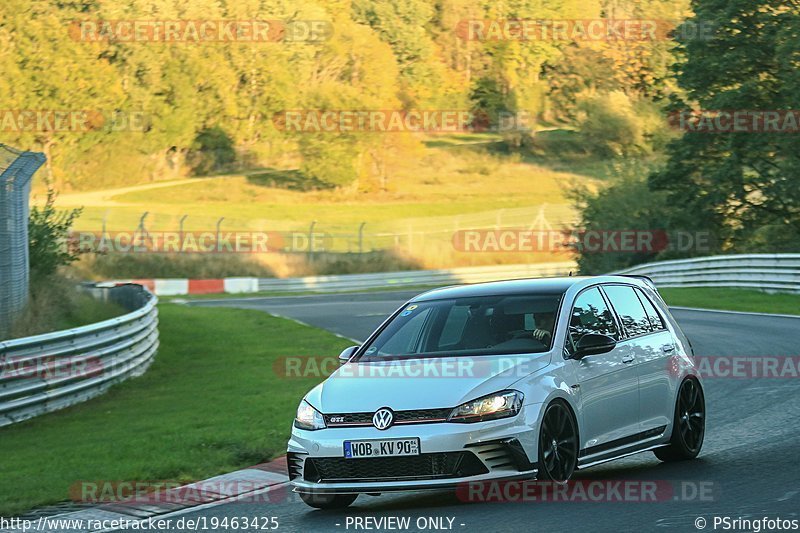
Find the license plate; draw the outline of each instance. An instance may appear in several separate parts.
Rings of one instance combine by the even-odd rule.
[[[411,456],[420,454],[420,443],[419,438],[408,438],[404,439],[371,440],[359,441],[344,441],[344,458],[350,458],[384,457],[389,456]]]

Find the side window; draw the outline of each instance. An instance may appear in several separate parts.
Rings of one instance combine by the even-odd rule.
[[[621,321],[628,336],[635,336],[651,332],[651,325],[644,308],[635,292],[633,287],[621,285],[605,285],[603,288]]]
[[[666,329],[663,320],[648,297],[640,290],[636,288],[636,292],[642,304],[651,323],[652,331],[660,331]]]
[[[612,314],[597,287],[585,291],[578,296],[573,307],[570,322],[569,334],[573,348],[583,335],[590,333],[604,334],[618,339],[618,332]]]

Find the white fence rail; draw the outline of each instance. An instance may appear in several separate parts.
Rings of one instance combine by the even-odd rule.
[[[152,361],[159,344],[157,310],[157,298],[141,286],[128,285],[106,289],[92,288],[95,296],[117,302],[132,312],[122,316],[87,326],[30,337],[12,340],[0,343],[0,427],[8,425],[81,402],[101,394],[113,384],[142,374]]]
[[[455,283],[474,283],[486,281],[567,275],[572,271],[576,271],[578,266],[573,262],[503,265],[483,267],[467,267],[442,270],[434,270],[346,275],[316,276],[309,277],[276,279],[270,278],[258,280],[258,290],[264,292],[297,292],[301,291],[332,292],[379,288],[397,288]]]
[[[800,254],[748,254],[744,255],[729,255],[656,262],[641,265],[618,272],[618,274],[648,275],[658,287],[731,287],[753,289],[775,292],[800,292]]]

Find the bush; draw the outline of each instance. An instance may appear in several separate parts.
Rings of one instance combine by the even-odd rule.
[[[225,170],[230,169],[236,161],[237,156],[233,141],[229,135],[220,127],[216,126],[199,132],[187,157],[188,162],[194,174],[199,176],[206,175]]]
[[[306,275],[329,275],[369,273],[414,270],[421,268],[419,264],[411,259],[389,250],[390,251],[375,251],[364,253],[320,253],[315,255],[312,261],[306,260]]]
[[[800,234],[793,230],[792,226],[786,224],[774,223],[759,227],[746,236],[745,240],[737,247],[737,251],[743,253],[796,253],[800,252]]]
[[[48,186],[47,199],[43,207],[33,206],[30,211],[28,228],[29,238],[29,250],[31,281],[33,285],[40,283],[41,279],[55,274],[59,267],[68,265],[77,259],[78,255],[68,247],[68,235],[74,222],[80,215],[82,210],[78,209],[66,211],[59,211],[55,209],[55,202],[57,195],[53,188]]]
[[[591,151],[602,156],[622,156],[649,153],[664,147],[671,136],[658,107],[649,100],[633,100],[622,92],[616,91],[580,99],[578,106],[580,110],[579,129],[584,144]]]
[[[300,139],[299,144],[300,152],[303,158],[300,171],[311,179],[331,187],[346,187],[357,183],[360,175],[360,162],[361,147],[352,137],[341,135],[334,138],[326,137],[319,135],[307,135]]]

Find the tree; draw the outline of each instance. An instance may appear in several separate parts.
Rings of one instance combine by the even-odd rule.
[[[688,229],[701,228],[719,235],[724,249],[734,250],[746,247],[762,226],[778,225],[795,235],[800,234],[800,136],[761,130],[721,133],[694,131],[689,131],[668,146],[669,159],[665,169],[650,176],[652,189],[665,191],[672,206],[671,223]],[[684,99],[675,99],[672,105],[673,112],[684,112],[690,108],[707,114],[721,110],[762,111],[775,110],[797,110],[800,103],[800,13],[795,2],[787,0],[695,0],[692,4],[695,15],[686,23],[713,29],[708,38],[682,39],[679,46],[682,59],[677,68],[677,82],[687,95]]]
[[[666,236],[670,230],[665,223],[669,209],[665,193],[655,193],[648,188],[646,166],[634,159],[624,159],[614,163],[612,181],[600,186],[599,190],[593,190],[585,186],[575,185],[570,191],[573,202],[580,213],[580,219],[574,233],[578,236],[577,263],[582,274],[595,275],[617,271],[640,263],[670,258],[675,255],[661,236]],[[607,249],[596,250],[585,247],[580,237],[588,232],[595,232],[599,235],[611,235],[616,231],[648,232],[648,236],[654,236],[653,242],[660,241],[664,246],[653,246],[652,250],[643,247],[628,251],[615,251]]]

